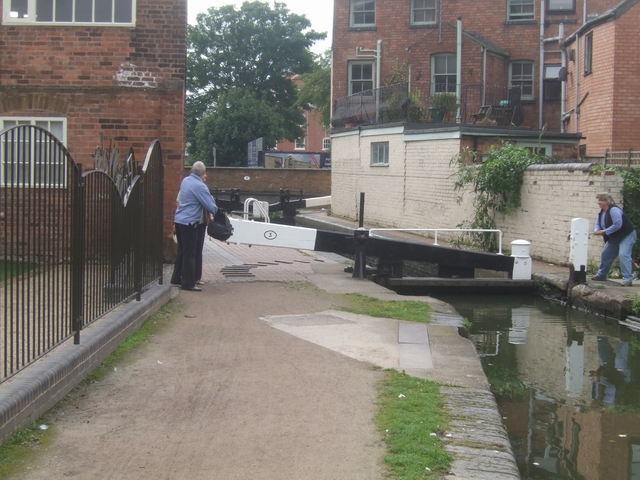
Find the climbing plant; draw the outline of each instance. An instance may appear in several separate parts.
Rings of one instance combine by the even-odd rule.
[[[477,152],[463,152],[452,159],[452,163],[458,163],[457,180],[455,184],[456,190],[461,191],[471,189],[475,195],[473,199],[474,215],[469,227],[473,229],[496,229],[495,214],[512,215],[521,204],[521,188],[526,168],[534,164],[553,163],[552,159],[540,155],[527,148],[505,143],[492,146],[484,161],[480,162],[477,156]],[[472,245],[485,250],[497,251],[496,234],[479,232],[469,235]],[[458,225],[459,229],[464,226]],[[459,201],[463,198],[461,194]]]
[[[619,170],[624,182],[621,194],[622,193],[624,200],[624,213],[635,227],[637,232],[640,232],[640,169],[636,168],[632,168],[630,169],[621,169]],[[637,241],[634,247],[633,258],[636,259],[640,254],[640,246]]]

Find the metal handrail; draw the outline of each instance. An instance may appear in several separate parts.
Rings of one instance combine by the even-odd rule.
[[[428,229],[416,228],[405,229],[403,228],[374,228],[369,230],[370,234],[373,234],[378,231],[394,231],[417,232],[435,232],[434,241],[434,245],[438,245],[438,232],[476,232],[495,233],[499,233],[499,242],[498,255],[503,255],[502,250],[503,234],[501,230],[493,229],[459,229],[437,228]]]
[[[244,210],[243,212],[244,220],[248,220],[250,215],[249,210],[250,205],[253,204],[258,206],[258,210],[261,212],[265,219],[265,223],[270,223],[269,213],[264,208],[261,202],[255,198],[249,198],[245,199],[244,206]]]

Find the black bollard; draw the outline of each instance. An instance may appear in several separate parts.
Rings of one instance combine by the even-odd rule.
[[[366,247],[369,236],[369,231],[363,228],[359,228],[354,231],[355,261],[352,278],[366,279]]]

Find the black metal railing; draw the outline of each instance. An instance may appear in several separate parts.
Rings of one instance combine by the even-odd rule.
[[[461,85],[457,95],[458,86],[453,84],[434,84],[426,82],[415,82],[411,83],[401,83],[365,91],[335,100],[333,105],[332,124],[334,128],[357,126],[365,124],[381,124],[397,122],[478,124],[487,124],[505,126],[519,126],[524,119],[519,88],[494,85]]]
[[[40,127],[24,125],[5,129],[0,132],[0,304],[0,345],[3,363],[0,382],[11,376],[72,336],[78,344],[82,328],[104,315],[120,304],[135,297],[139,299],[143,290],[153,282],[162,280],[162,229],[163,175],[162,156],[159,143],[152,143],[144,164],[122,196],[114,179],[103,171],[92,170],[83,174],[66,149],[54,136]],[[126,160],[135,165],[134,152],[130,150]]]

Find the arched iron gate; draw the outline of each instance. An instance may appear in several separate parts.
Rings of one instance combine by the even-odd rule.
[[[162,234],[163,172],[161,148],[157,140],[151,144],[144,163],[122,194],[114,180],[103,171],[92,170],[83,174],[66,149],[52,134],[37,126],[23,125],[0,130],[0,298],[0,343],[2,363],[1,382],[72,336],[78,344],[82,328],[134,296],[138,301],[144,289],[156,281],[162,282]],[[131,148],[125,161],[136,166]]]

